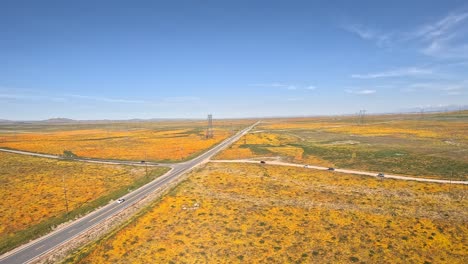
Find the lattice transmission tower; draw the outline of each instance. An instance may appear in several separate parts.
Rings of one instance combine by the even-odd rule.
[[[213,129],[212,118],[212,114],[209,114],[208,117],[208,124],[206,132],[206,136],[207,140],[209,138],[213,138]]]
[[[365,119],[364,121],[364,119],[366,111],[367,110],[360,110],[359,115],[359,122],[360,124],[364,124]]]

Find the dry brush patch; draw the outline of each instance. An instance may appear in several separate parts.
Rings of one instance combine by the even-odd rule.
[[[126,193],[128,188],[135,188],[169,170],[165,168],[154,168],[147,177],[143,167],[134,167],[110,165],[100,165],[68,161],[47,159],[7,153],[0,153],[0,182],[2,186],[0,204],[0,251],[2,252],[28,240],[50,231],[51,226],[59,224],[91,210],[96,207],[106,203],[110,200]]]
[[[466,194],[466,186],[458,186],[385,180],[298,168],[289,168],[251,164],[221,164],[213,163],[194,173],[183,183],[146,213],[106,240],[101,241],[82,252],[79,263],[183,263],[212,262],[325,263],[367,262],[402,263],[464,263],[467,257],[466,235],[468,231],[466,220],[468,216]]]

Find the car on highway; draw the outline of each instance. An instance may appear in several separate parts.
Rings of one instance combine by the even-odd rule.
[[[119,203],[119,204],[124,202],[126,200],[122,198],[120,199],[119,200],[118,198],[117,203]]]
[[[330,167],[326,170],[332,171],[336,170],[334,169],[336,168]]]
[[[304,165],[304,168],[308,168],[310,166],[308,165]]]
[[[261,164],[265,164],[267,162],[263,161],[260,161]]]
[[[382,173],[378,173],[377,176],[377,177],[381,177],[382,178],[386,176]]]

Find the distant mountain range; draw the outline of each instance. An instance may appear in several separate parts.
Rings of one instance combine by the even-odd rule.
[[[4,124],[7,123],[45,123],[56,124],[79,123],[95,123],[118,122],[146,122],[151,121],[155,122],[172,121],[189,121],[206,120],[203,118],[194,119],[186,118],[163,118],[141,119],[113,120],[109,119],[97,120],[77,120],[66,118],[57,117],[44,120],[28,120],[20,121],[14,120],[0,119],[0,123]],[[468,105],[428,105],[418,107],[404,108],[394,112],[384,112],[376,113],[368,112],[369,115],[389,114],[412,113],[418,113],[423,112],[427,113],[434,112],[448,112],[457,111],[468,110]],[[304,116],[272,116],[254,117],[250,117],[240,118],[241,119],[262,118],[276,118],[299,117],[312,117],[315,115],[306,115]],[[342,114],[341,116],[352,116],[357,114]],[[227,118],[230,119],[239,119],[239,118]],[[319,116],[328,116],[326,115],[316,115]]]
[[[402,109],[401,112],[422,112],[420,111],[427,112],[440,112],[453,111],[468,110],[468,105],[436,105],[438,106],[426,105],[428,106],[415,107]]]
[[[41,121],[39,122],[54,123],[66,123],[79,122],[77,121],[72,119],[66,118],[53,118],[49,119]]]
[[[155,122],[172,121],[184,121],[203,120],[201,119],[176,118],[163,118],[143,119],[139,119],[117,120],[112,120],[108,119],[98,120],[77,120],[66,118],[52,118],[44,120],[14,120],[0,119],[0,123],[43,123],[56,124],[79,123],[94,123],[117,122],[144,122],[151,121]]]

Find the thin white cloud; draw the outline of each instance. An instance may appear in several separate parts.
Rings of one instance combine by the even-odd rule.
[[[188,96],[182,96],[180,97],[167,97],[163,99],[164,102],[173,103],[180,103],[193,102],[202,100],[198,97]]]
[[[394,46],[399,44],[416,46],[416,51],[429,56],[448,59],[455,58],[468,58],[468,45],[466,37],[468,32],[468,12],[464,11],[458,11],[449,14],[434,22],[423,24],[425,25],[416,26],[413,30],[407,31],[402,30],[390,32],[384,32],[362,25],[355,24],[343,26],[345,30],[358,36],[362,39],[368,41],[373,41],[379,46]]]
[[[457,94],[461,94],[463,90],[467,89],[468,85],[467,81],[463,81],[461,82],[449,82],[441,83],[443,82],[433,83],[435,82],[427,83],[414,83],[410,84],[401,91],[406,92],[418,92],[422,90],[433,91],[438,91],[447,94],[453,95]]]
[[[363,39],[368,40],[374,39],[376,35],[375,31],[372,30],[361,25],[355,24],[351,25],[347,25],[343,26],[344,29],[359,36],[359,37]]]
[[[90,96],[84,95],[70,94],[66,96],[81,99],[91,100],[95,101],[111,103],[136,103],[134,104],[141,103],[145,103],[145,101],[141,100],[132,100],[126,99],[110,98],[106,97]]]
[[[23,96],[24,95],[8,94],[0,94],[0,98],[7,99],[29,99],[29,97]]]
[[[298,98],[296,97],[294,98],[288,98],[287,101],[303,101],[306,99],[302,98]]]
[[[290,85],[279,83],[259,83],[257,84],[249,84],[249,86],[258,87],[269,87],[284,88],[289,86]]]
[[[352,78],[363,79],[387,78],[390,77],[406,77],[431,74],[434,72],[430,69],[414,67],[410,67],[408,68],[395,69],[393,70],[380,72],[363,74],[352,74],[351,76]]]
[[[363,25],[357,24],[348,24],[350,25],[346,25],[342,26],[343,29],[358,36],[359,37],[364,40],[370,40],[375,41],[375,43],[379,46],[388,46],[389,42],[393,39],[392,38],[393,33],[383,33],[379,31]]]
[[[428,24],[422,26],[414,32],[414,37],[420,37],[427,40],[433,40],[438,38],[442,36],[446,36],[452,34],[454,29],[456,28],[468,18],[468,11],[463,13],[452,13],[446,16],[438,21],[434,23]]]
[[[279,88],[293,91],[294,90],[314,90],[318,87],[312,85],[304,87],[305,86],[289,84],[279,83],[259,83],[257,84],[249,84],[249,86],[256,87],[276,88]]]
[[[466,35],[468,32],[468,12],[462,12],[460,13],[452,13],[434,23],[425,25],[421,27],[413,33],[413,36],[420,39],[425,45],[420,51],[424,54],[431,56],[442,58],[468,58],[468,45],[466,42]]]
[[[357,90],[348,90],[350,89],[346,90],[345,91],[350,94],[364,95],[368,95],[375,94],[376,92],[376,90],[369,89]]]
[[[454,58],[458,59],[463,58],[468,58],[468,44],[460,44],[456,45],[446,39],[438,39],[433,41],[426,47],[421,49],[421,52],[426,55],[446,59],[450,59]]]
[[[35,101],[44,101],[59,102],[63,102],[67,101],[67,98],[48,95],[43,95],[37,92],[37,89],[31,89],[12,87],[0,85],[0,100],[12,100]]]
[[[0,94],[0,99],[19,100],[41,101],[45,101],[62,102],[67,101],[67,99],[66,98],[50,96],[35,95],[15,94]]]
[[[260,83],[258,84],[251,84],[248,86],[258,87],[275,88],[281,88],[289,90],[295,90],[298,88],[294,85],[279,83]]]

